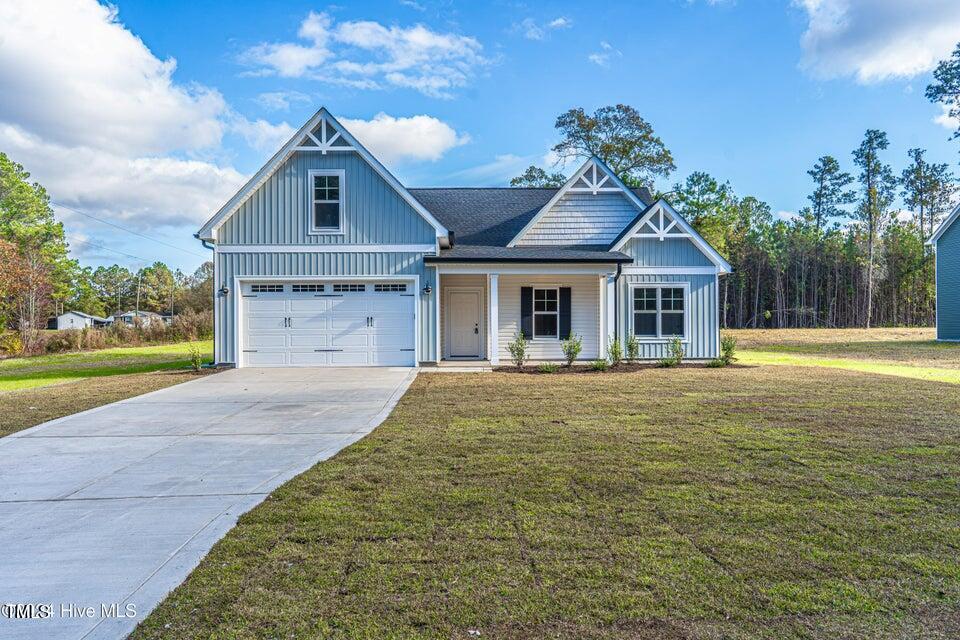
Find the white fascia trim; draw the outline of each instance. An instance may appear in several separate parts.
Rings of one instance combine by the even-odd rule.
[[[562,266],[558,267],[544,266],[521,266],[503,263],[491,263],[487,264],[465,264],[461,265],[453,264],[435,265],[439,274],[496,274],[509,275],[513,274],[522,275],[601,275],[612,274],[616,271],[607,265]]]
[[[365,161],[415,210],[435,229],[437,239],[448,236],[449,232],[388,170],[333,117],[325,107],[321,107],[255,175],[215,214],[202,226],[198,234],[200,238],[210,241],[216,241],[216,232],[226,219],[236,211],[249,195],[265,182],[293,152],[306,150],[322,152],[320,148],[307,147],[299,148],[298,144],[300,139],[310,133],[314,127],[325,119],[334,124],[342,136]]]
[[[956,220],[960,215],[960,205],[957,205],[946,219],[944,219],[928,240],[926,244],[933,246],[936,246],[937,241]]]
[[[708,267],[702,266],[680,267],[631,266],[624,266],[621,272],[625,275],[718,275],[720,272],[719,268],[715,266]]]
[[[385,244],[330,244],[288,245],[252,245],[237,244],[227,245],[215,245],[215,253],[427,253],[432,254],[436,253],[436,244],[418,244],[414,245],[406,244],[389,245]]]

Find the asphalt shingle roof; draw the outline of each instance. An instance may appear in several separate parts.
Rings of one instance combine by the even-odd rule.
[[[547,261],[608,262],[630,261],[630,257],[618,252],[608,252],[606,246],[559,247],[555,246],[511,247],[506,246],[556,193],[558,188],[535,188],[495,187],[491,188],[412,188],[407,190],[448,229],[454,233],[454,247],[440,252],[440,256],[429,261],[459,260],[464,261],[516,261],[543,262]],[[647,189],[634,189],[634,193],[648,206],[654,201]]]

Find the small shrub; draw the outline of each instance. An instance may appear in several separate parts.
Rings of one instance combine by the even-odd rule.
[[[191,344],[188,351],[191,366],[194,371],[198,372],[202,369],[203,363],[203,355],[199,346],[195,344]]]
[[[726,365],[732,364],[737,359],[735,356],[737,344],[735,336],[727,335],[721,338],[720,347],[721,353],[719,359]]]
[[[510,343],[508,343],[508,349],[510,353],[512,361],[516,367],[521,368],[528,358],[527,347],[527,340],[522,332],[518,332]]]
[[[80,350],[82,345],[82,334],[80,329],[66,329],[50,334],[45,345],[45,351],[48,353],[60,353]]]
[[[623,350],[621,342],[617,337],[613,336],[610,341],[608,351],[609,358],[613,366],[619,365],[623,359]]]
[[[568,339],[562,341],[561,345],[566,361],[566,365],[569,367],[579,356],[582,350],[582,337],[576,334],[571,334]]]
[[[23,343],[18,333],[10,331],[0,334],[0,352],[12,356],[20,355],[23,351]]]
[[[716,358],[718,359],[713,359],[707,362],[706,366],[709,368],[721,368],[727,366],[727,363],[721,358]]]
[[[684,354],[682,340],[678,337],[674,337],[668,344],[668,355],[657,363],[661,367],[675,367],[682,363]]]
[[[540,363],[537,368],[538,372],[543,373],[556,373],[560,369],[559,365],[552,363]]]
[[[602,358],[598,358],[591,363],[591,369],[594,371],[607,371],[609,367],[608,361]]]
[[[639,340],[635,334],[631,334],[626,341],[626,356],[629,361],[634,361],[638,359],[640,346]]]

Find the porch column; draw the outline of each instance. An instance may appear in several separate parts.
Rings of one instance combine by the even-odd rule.
[[[607,291],[607,275],[600,275],[598,279],[598,293],[599,307],[598,330],[599,358],[607,358],[607,347],[608,335],[607,328],[608,320]]]
[[[499,274],[491,273],[487,275],[488,307],[488,311],[487,332],[488,336],[487,349],[487,356],[491,365],[499,365],[499,360],[498,348],[499,340],[499,312],[498,303],[499,291],[498,280]]]

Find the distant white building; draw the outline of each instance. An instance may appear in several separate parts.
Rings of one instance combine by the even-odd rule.
[[[108,323],[108,319],[92,315],[77,311],[68,311],[56,317],[56,329],[60,330],[71,329],[81,329],[89,327],[97,327],[102,326]]]
[[[135,320],[139,318],[139,323],[145,326],[152,324],[154,322],[164,322],[164,318],[159,314],[148,311],[128,311],[121,314],[115,314],[111,316],[105,321],[111,324],[119,322],[131,326],[135,324]]]

